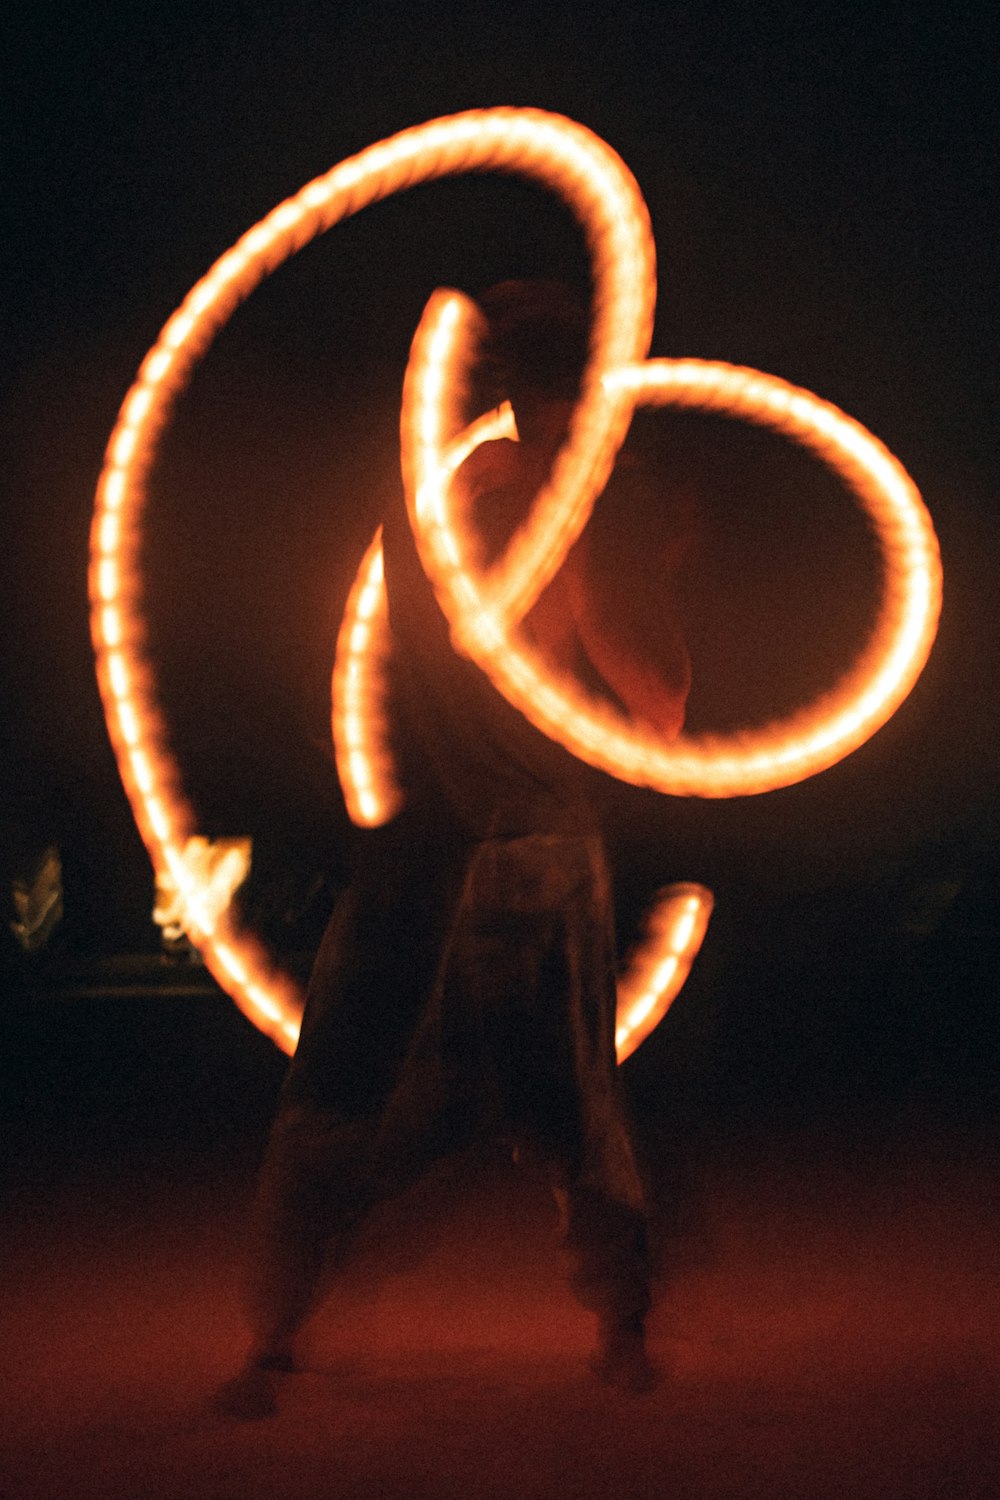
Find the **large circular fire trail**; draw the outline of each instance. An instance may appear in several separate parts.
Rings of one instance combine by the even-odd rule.
[[[465,429],[459,401],[474,350],[472,306],[459,294],[435,293],[417,331],[404,389],[403,465],[409,511],[421,558],[458,645],[532,722],[588,762],[624,780],[676,795],[728,797],[789,785],[835,763],[875,733],[909,692],[931,650],[940,604],[940,567],[934,530],[916,489],[900,464],[861,425],[813,395],[760,372],[693,360],[648,360],[655,295],[655,253],[645,205],[631,173],[611,148],[579,124],[533,109],[489,109],[438,119],[377,143],[306,185],[247,232],[199,281],[167,322],[124,401],[100,477],[91,539],[90,593],[98,678],[120,773],[155,870],[178,888],[188,931],[212,973],[252,1021],[287,1051],[294,1050],[302,1007],[302,994],[254,934],[238,926],[230,909],[231,859],[215,879],[170,744],[146,637],[141,552],[147,481],[177,400],[220,329],[264,278],[314,237],[376,201],[417,183],[472,170],[516,172],[555,192],[576,216],[587,238],[594,291],[590,355],[567,440],[524,525],[489,575],[477,574],[449,506],[450,478],[474,444],[511,430],[509,410],[490,413]],[[571,682],[554,678],[517,627],[577,540],[610,474],[637,404],[705,408],[762,425],[809,449],[837,473],[870,517],[883,559],[883,595],[876,631],[859,661],[810,708],[755,733],[661,744]],[[351,818],[374,826],[391,818],[400,803],[385,734],[382,670],[390,649],[378,536],[361,564],[340,634],[334,677],[334,733],[338,769]],[[678,993],[702,940],[713,900],[703,886],[678,885],[661,894],[646,939],[620,981],[616,1043],[620,1061],[640,1044]]]

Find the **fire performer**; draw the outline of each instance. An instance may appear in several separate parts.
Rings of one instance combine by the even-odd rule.
[[[253,1343],[244,1370],[221,1394],[224,1406],[244,1416],[271,1412],[280,1373],[294,1369],[296,1335],[314,1306],[325,1257],[376,1203],[401,1193],[435,1163],[490,1133],[540,1153],[551,1168],[577,1297],[598,1317],[594,1371],[609,1384],[640,1391],[655,1382],[643,1331],[650,1300],[644,1204],[615,1058],[615,960],[611,888],[595,806],[598,775],[532,728],[451,645],[448,628],[421,567],[401,497],[385,517],[383,539],[397,702],[408,781],[408,805],[387,828],[366,832],[360,870],[334,911],[312,974],[298,1047],[282,1093],[259,1182],[252,1294]],[[567,288],[546,283],[504,283],[480,299],[488,327],[484,356],[487,402],[510,398],[520,439],[483,444],[457,475],[458,497],[488,566],[522,522],[566,435],[586,354],[587,318]],[[667,739],[681,730],[690,674],[683,638],[659,598],[657,641],[650,645],[611,563],[598,566],[586,531],[522,624],[554,669],[584,676]],[[624,456],[601,504],[646,486],[642,470]]]

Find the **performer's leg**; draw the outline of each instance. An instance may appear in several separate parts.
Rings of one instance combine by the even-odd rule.
[[[242,1371],[218,1391],[217,1404],[230,1415],[253,1420],[274,1413],[279,1376],[296,1368],[296,1337],[317,1304],[321,1278],[332,1245],[342,1250],[351,1231],[374,1197],[369,1167],[374,1128],[363,1121],[348,1123],[334,1120],[315,1107],[283,1102],[273,1125],[259,1177],[252,1220],[246,1299],[251,1342]]]
[[[570,1284],[580,1303],[597,1316],[597,1345],[591,1364],[596,1374],[607,1383],[633,1391],[649,1390],[656,1382],[656,1372],[647,1355],[645,1343],[645,1321],[650,1305],[650,1283],[645,1214],[634,1205],[617,1200],[601,1191],[558,1172],[554,1187],[563,1227],[563,1240],[572,1262]]]
[[[383,1117],[419,1019],[439,981],[461,895],[465,855],[460,848],[434,847],[433,858],[423,853],[421,839],[411,831],[404,837],[385,841],[355,884],[340,898],[323,939],[310,982],[299,1045],[287,1077],[260,1176],[254,1216],[249,1301],[252,1342],[244,1371],[219,1394],[222,1407],[240,1416],[264,1416],[274,1409],[275,1372],[293,1367],[295,1336],[314,1307],[330,1241],[344,1238],[373,1203],[402,1189],[427,1159],[427,1151],[412,1152],[413,1164],[392,1160],[393,1140],[386,1147]]]
[[[315,1307],[321,1275],[331,1244],[342,1244],[374,1196],[370,1167],[373,1127],[362,1121],[347,1124],[333,1120],[315,1108],[290,1105],[283,1107],[274,1123],[259,1177],[253,1217],[248,1306],[252,1340],[249,1362],[277,1369],[294,1369],[296,1335]]]
[[[606,1381],[633,1390],[649,1389],[656,1377],[646,1354],[643,1330],[651,1299],[644,1200],[614,1048],[616,992],[610,882],[600,840],[566,838],[553,847],[526,848],[518,857],[528,873],[537,860],[545,895],[531,919],[535,932],[518,946],[522,955],[534,953],[532,964],[518,977],[520,993],[534,997],[534,1018],[509,1034],[512,1069],[505,1081],[505,1092],[552,1165],[563,1222],[563,1238],[572,1263],[571,1285],[580,1302],[597,1317],[598,1337],[593,1369]]]

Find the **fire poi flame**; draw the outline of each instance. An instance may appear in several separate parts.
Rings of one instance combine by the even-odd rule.
[[[489,575],[476,574],[450,513],[449,482],[466,453],[511,420],[501,410],[460,433],[458,398],[470,359],[471,304],[456,293],[434,294],[415,338],[404,390],[403,463],[408,506],[421,558],[458,644],[533,723],[584,759],[627,781],[683,795],[733,796],[790,784],[833,764],[875,732],[908,693],[931,650],[940,604],[940,566],[934,530],[913,483],[895,459],[861,425],[812,395],[759,372],[693,360],[647,361],[655,296],[655,254],[645,204],[627,167],[610,147],[579,124],[535,109],[488,109],[437,119],[375,144],[311,182],[250,229],[190,291],[144,360],[112,433],[97,490],[89,580],[98,679],[119,771],[155,870],[176,888],[189,935],[218,981],[251,1020],[287,1052],[295,1048],[302,1008],[302,992],[253,933],[239,927],[228,904],[202,888],[198,862],[188,857],[197,832],[159,704],[154,667],[146,648],[140,555],[147,480],[176,401],[219,330],[266,275],[317,235],[370,204],[410,185],[474,169],[522,173],[557,194],[578,218],[588,242],[594,291],[590,355],[568,438],[526,522]],[[518,623],[559,568],[603,489],[637,403],[705,407],[773,428],[815,452],[840,475],[872,519],[884,565],[883,605],[873,641],[835,691],[787,721],[754,734],[660,744],[610,708],[587,699],[578,684],[556,679],[518,631]],[[400,802],[385,738],[380,668],[389,645],[378,536],[363,560],[340,633],[334,679],[334,729],[338,768],[351,818],[369,826],[389,820]],[[620,981],[616,1044],[620,1061],[648,1034],[680,989],[704,935],[713,899],[703,886],[668,887],[649,921],[649,936]]]

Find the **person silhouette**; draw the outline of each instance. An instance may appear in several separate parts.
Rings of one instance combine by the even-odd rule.
[[[593,1369],[608,1384],[641,1391],[656,1381],[644,1339],[650,1292],[644,1199],[615,1054],[615,962],[612,889],[599,823],[598,776],[529,725],[451,644],[446,621],[423,572],[400,495],[384,516],[383,551],[394,656],[394,688],[409,796],[403,812],[386,828],[365,832],[357,873],[335,908],[312,971],[298,1047],[285,1082],[258,1182],[250,1305],[252,1340],[244,1369],[221,1393],[226,1410],[253,1417],[273,1411],[278,1380],[295,1366],[295,1337],[314,1307],[325,1260],[377,1203],[403,1192],[430,1168],[486,1134],[541,1155],[551,1170],[577,1297],[598,1319]],[[486,323],[481,396],[486,406],[510,398],[519,438],[482,444],[456,475],[457,502],[488,566],[522,522],[567,433],[587,349],[586,311],[562,284],[508,281],[479,299]],[[522,623],[554,671],[578,673],[669,739],[681,729],[691,672],[679,626],[671,624],[653,652],[584,535]],[[627,460],[610,485],[643,486],[641,471]]]

